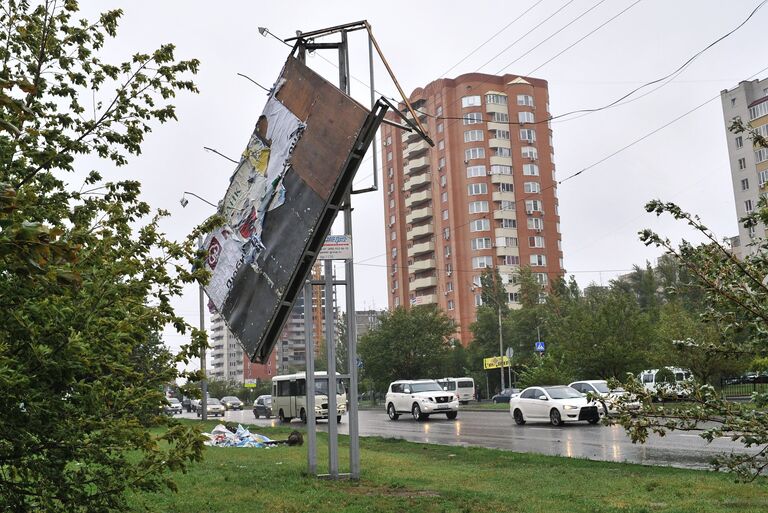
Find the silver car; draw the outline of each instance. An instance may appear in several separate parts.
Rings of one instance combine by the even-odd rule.
[[[207,398],[207,416],[219,416],[224,417],[226,409],[217,398]],[[202,410],[202,404],[197,409],[197,416],[201,418]]]

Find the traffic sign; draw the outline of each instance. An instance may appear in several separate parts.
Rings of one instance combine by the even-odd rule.
[[[513,358],[514,352],[513,348],[512,347],[508,347],[505,354],[508,359],[509,359]]]
[[[544,352],[545,350],[545,343],[542,341],[536,341],[535,344],[535,351],[540,352]]]

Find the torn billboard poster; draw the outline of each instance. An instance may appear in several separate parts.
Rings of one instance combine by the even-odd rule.
[[[344,196],[386,110],[379,103],[372,113],[293,57],[289,57],[275,85],[230,181],[230,185],[219,205],[219,212],[226,222],[207,235],[203,243],[208,253],[205,265],[212,275],[205,289],[215,309],[221,314],[230,330],[254,363],[267,360],[290,313],[291,308],[329,231]]]

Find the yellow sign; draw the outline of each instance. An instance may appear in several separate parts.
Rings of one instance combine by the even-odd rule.
[[[510,366],[510,359],[506,356],[503,357],[499,356],[487,358],[483,359],[484,370],[500,368],[501,366],[508,367]]]

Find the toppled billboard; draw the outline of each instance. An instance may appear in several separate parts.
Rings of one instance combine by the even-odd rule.
[[[212,276],[205,289],[212,303],[253,362],[265,363],[271,352],[346,194],[356,171],[386,111],[386,106],[378,103],[372,113],[293,57],[289,57],[274,87],[230,181],[228,189],[218,208],[226,223],[207,235],[203,243],[208,253],[205,265]]]

